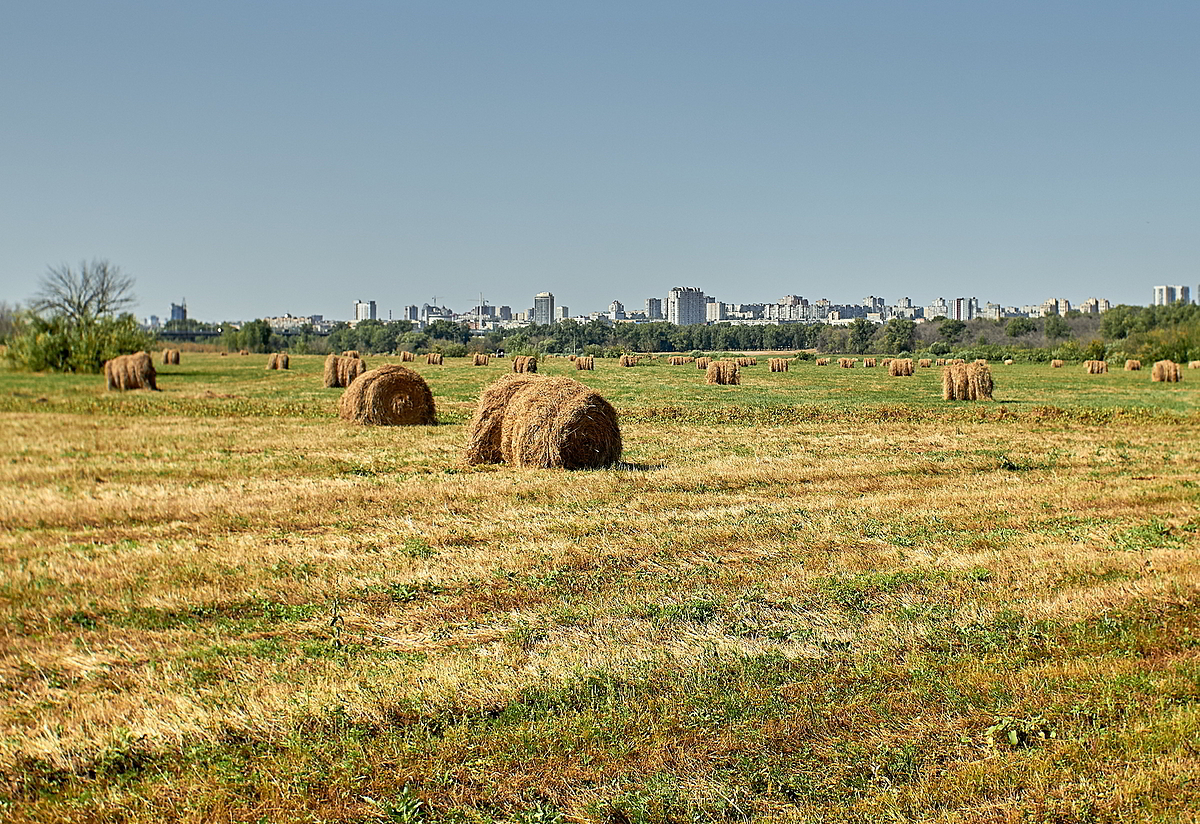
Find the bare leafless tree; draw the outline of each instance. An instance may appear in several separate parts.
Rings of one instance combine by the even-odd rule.
[[[32,301],[34,311],[63,315],[73,322],[114,314],[133,305],[137,301],[132,291],[134,280],[106,260],[93,260],[81,263],[77,271],[66,265],[51,267],[41,281],[39,290]]]

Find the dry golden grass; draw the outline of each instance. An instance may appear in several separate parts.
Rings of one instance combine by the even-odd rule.
[[[1183,821],[1196,810],[1200,608],[1200,452],[1195,413],[1093,415],[1075,407],[1042,408],[1004,395],[1023,368],[1052,384],[1043,366],[1006,369],[999,403],[836,411],[780,422],[732,423],[730,399],[798,381],[762,372],[682,419],[662,410],[696,394],[694,372],[627,370],[605,360],[587,379],[613,387],[651,373],[622,411],[626,466],[578,474],[462,464],[463,418],[435,427],[356,427],[336,420],[330,395],[323,418],[137,414],[144,393],[118,397],[123,413],[3,412],[0,430],[0,817],[13,821],[400,821],[405,798],[422,800],[421,820],[724,821]],[[449,380],[488,380],[483,370],[427,370],[438,404],[459,411]],[[314,383],[321,361],[296,357],[297,386]],[[1141,392],[1194,397],[1197,386],[1153,387],[1136,377]],[[259,385],[285,387],[292,378],[245,365]],[[925,372],[888,388],[927,392],[937,377]],[[238,367],[238,361],[200,356],[200,370]],[[821,372],[854,388],[871,377]]]

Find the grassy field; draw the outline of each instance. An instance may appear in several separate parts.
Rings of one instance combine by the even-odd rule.
[[[321,388],[321,358],[294,356],[290,372],[264,371],[265,357],[184,354],[181,366],[159,366],[160,393],[104,393],[102,377],[0,373],[0,820],[41,822],[308,821],[614,822],[781,821],[1095,822],[1195,820],[1200,797],[1200,373],[1185,371],[1182,384],[1151,384],[1148,371],[1085,376],[1081,366],[994,365],[994,403],[942,402],[939,369],[891,379],[884,370],[795,363],[787,374],[749,366],[739,387],[706,386],[698,369],[655,362],[624,370],[610,360],[583,374],[562,358],[543,361],[542,373],[571,375],[599,389],[621,412],[626,462],[614,470],[567,473],[464,465],[465,424],[479,390],[508,365],[414,364],[434,388],[441,424],[422,428],[357,428],[336,419],[338,391]]]

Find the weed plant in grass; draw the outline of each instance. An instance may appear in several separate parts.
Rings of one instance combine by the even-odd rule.
[[[896,381],[881,370],[837,370],[796,361],[787,373],[745,369],[742,386],[705,386],[703,372],[650,360],[631,370],[605,359],[581,373],[566,359],[544,359],[538,373],[569,376],[599,390],[621,412],[626,465],[582,473],[464,465],[465,426],[479,389],[509,371],[509,361],[411,364],[433,388],[441,426],[358,428],[335,417],[340,390],[321,387],[321,357],[294,356],[289,372],[266,373],[260,362],[190,353],[182,365],[161,367],[158,395],[104,393],[102,378],[0,374],[0,679],[0,817],[14,821],[591,821],[772,820],[776,821],[1185,821],[1200,805],[1200,612],[1200,449],[1196,383],[1151,384],[1136,373],[1087,374],[1016,364],[996,374],[995,403],[954,405],[940,401],[937,369]]]

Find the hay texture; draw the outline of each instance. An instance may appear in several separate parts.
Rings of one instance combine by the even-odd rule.
[[[945,366],[946,364],[946,359],[942,358],[936,360],[936,365],[939,366]]]
[[[877,360],[874,358],[865,358],[863,362],[864,368],[874,368],[877,364]]]
[[[168,349],[163,351],[162,356],[162,363],[165,365],[178,365],[180,362],[180,350],[176,349]]]
[[[1051,368],[1062,368],[1064,365],[1064,361],[1060,359],[1054,359],[1050,361]]]
[[[399,357],[400,355],[401,362],[415,362],[417,356],[412,351],[402,350],[398,352]]]
[[[325,360],[323,371],[323,385],[327,388],[335,388],[340,386],[339,366],[340,356],[331,354]]]
[[[361,373],[351,382],[339,401],[339,416],[343,419],[357,424],[383,426],[416,425],[431,425],[436,422],[433,396],[425,380],[416,371],[400,365],[388,364]],[[362,364],[362,359],[346,358],[349,362]]]
[[[738,367],[745,367],[757,365],[757,361],[754,357],[736,357],[734,361]]]
[[[1084,364],[1087,374],[1106,374],[1108,370],[1107,362],[1102,360],[1087,360]]]
[[[360,358],[348,357],[342,357],[339,362],[340,385],[347,388],[351,386],[357,377],[369,370],[364,360]]]
[[[1181,373],[1179,365],[1173,361],[1169,360],[1161,360],[1155,362],[1152,368],[1152,382],[1179,382],[1181,379]]]
[[[512,362],[512,369],[514,373],[537,373],[537,361],[536,357],[530,356],[515,356]]]
[[[1188,369],[1200,369],[1200,360],[1193,360],[1188,362]]]
[[[266,370],[276,370],[279,368],[278,363],[278,357],[279,357],[277,353],[271,353],[268,357],[267,365]]]
[[[946,364],[943,370],[943,398],[947,400],[992,400],[993,383],[989,365],[976,363],[966,364]]]
[[[250,354],[249,350],[243,349],[239,351],[239,355],[246,356]]]
[[[778,372],[782,373],[789,371],[789,361],[785,358],[769,358],[769,368],[772,373]]]
[[[668,364],[677,366],[686,365],[693,362],[695,359],[688,356],[672,356],[668,358]]]
[[[838,363],[841,368],[854,368],[856,364],[856,359],[852,358],[847,358],[843,357],[838,359]]]
[[[638,358],[633,355],[624,354],[620,356],[619,363],[620,367],[633,367],[638,365]]]
[[[104,367],[107,389],[111,391],[123,391],[141,389],[157,391],[156,374],[152,357],[146,352],[139,352],[120,356],[105,362]]]
[[[595,368],[593,356],[577,356],[574,361],[577,371],[594,371]]]
[[[489,365],[489,355],[477,353],[473,357],[473,366],[485,366]]]
[[[360,350],[346,350],[342,352],[342,357],[357,358],[361,358]]]
[[[707,370],[708,366],[712,361],[712,359],[705,357],[700,357],[695,359],[695,363],[698,369],[703,370]]]
[[[817,366],[826,366],[830,364],[830,358],[817,358],[815,364]]]
[[[1011,358],[1006,358],[1003,362],[1004,365],[1013,365],[1015,361]]]
[[[917,364],[919,368],[931,368],[933,365],[933,361],[928,358],[923,358],[918,360],[918,364]]]
[[[888,365],[888,373],[890,377],[912,376],[914,373],[914,367],[912,359],[891,359]]]
[[[443,365],[444,358],[441,353],[428,353],[426,359],[427,365]]]
[[[1124,367],[1124,371],[1140,371],[1142,367],[1140,360],[1132,359],[1126,359]]]
[[[740,385],[739,365],[733,360],[717,360],[709,363],[706,370],[706,384],[715,385]]]
[[[503,462],[516,467],[581,469],[606,467],[619,460],[622,446],[617,416],[612,406],[595,391],[569,378],[535,376],[527,374],[506,375],[484,390],[468,430],[467,463],[474,464]]]

